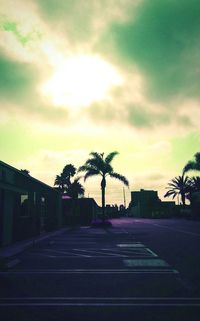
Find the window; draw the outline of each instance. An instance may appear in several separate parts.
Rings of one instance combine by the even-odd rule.
[[[20,211],[20,216],[24,217],[29,216],[29,203],[28,194],[21,194],[20,197],[21,208]]]

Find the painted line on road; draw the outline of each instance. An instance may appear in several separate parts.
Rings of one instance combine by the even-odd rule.
[[[91,250],[76,249],[73,249],[73,250],[86,252],[93,253],[93,254],[96,253],[101,255],[101,253],[97,251]],[[128,256],[118,254],[104,253],[102,254],[106,254],[106,258],[108,254],[108,256],[111,256],[123,257],[127,257]],[[96,257],[95,254],[93,257],[97,258]],[[102,249],[99,250],[102,251]]]
[[[156,255],[152,255],[152,253],[149,254],[148,250],[147,252],[146,249],[146,248],[129,249],[131,250],[127,249],[127,250],[123,248],[122,252],[121,253],[122,254],[118,254],[119,256],[124,257],[136,257],[134,258],[141,257],[139,258],[144,257],[146,258],[151,257]],[[121,252],[117,252],[120,250],[116,249],[111,250],[109,249],[100,249],[106,251],[116,252],[120,253]],[[130,254],[128,255],[123,255],[125,254]]]
[[[151,256],[158,257],[158,255],[148,248],[146,248],[147,251],[153,255]]]
[[[142,269],[122,270],[114,270],[110,269],[106,270],[96,270],[98,269],[90,270],[80,270],[76,269],[68,270],[31,270],[2,272],[0,272],[0,275],[20,275],[31,274],[35,275],[40,274],[179,274],[178,270],[172,269],[163,269],[165,268],[159,269],[151,269],[145,268],[147,269]]]
[[[95,261],[97,259],[103,258],[110,259],[119,259],[123,257],[130,258],[137,258],[139,257],[140,259],[145,258],[150,258],[153,256],[149,255],[123,255],[112,255],[114,256],[108,255],[88,255],[81,255],[76,254],[66,255],[61,255],[57,256],[55,255],[51,255],[39,253],[32,253],[34,254],[29,254],[29,257],[34,256],[40,256],[41,258],[43,257],[47,257],[55,259],[63,259],[67,258],[80,259],[94,259],[95,257]]]
[[[122,253],[130,253],[139,254],[137,255],[142,254],[140,255],[144,254],[146,256],[156,256],[157,258],[157,254],[156,254],[148,248],[144,246],[142,247],[132,247],[124,248],[126,247],[121,248]],[[114,249],[114,251],[119,251],[119,249]]]
[[[175,228],[162,225],[153,223],[145,222],[147,224],[159,227],[164,228],[175,231],[180,232],[186,234],[192,235],[195,236],[199,236],[200,238],[200,234],[186,231],[178,229]]]
[[[126,300],[139,301],[184,301],[182,302],[189,301],[196,301],[200,303],[200,297],[62,297],[64,296],[58,297],[44,297],[46,296],[40,297],[26,297],[20,296],[22,297],[0,297],[0,301],[15,301],[22,300],[26,301],[31,300],[35,301],[36,300],[85,300],[90,300],[94,301],[99,300],[103,300],[108,301],[106,300],[124,301]]]
[[[159,259],[130,259],[128,260],[123,260],[124,264],[129,267],[139,267],[143,266],[152,267],[169,267],[169,265],[166,261]]]
[[[56,250],[50,249],[44,249],[44,251],[53,252],[60,255],[59,256],[61,255],[59,254],[67,254],[72,255],[72,253],[71,252],[63,251]],[[91,256],[81,254],[73,253],[74,256],[83,257],[89,257]]]
[[[0,303],[0,307],[39,307],[37,306],[44,307],[60,306],[69,307],[83,307],[81,306],[88,307],[94,306],[97,307],[126,307],[176,307],[200,307],[200,303],[192,303],[188,302],[178,303],[167,303],[163,302],[159,303],[147,303],[149,302],[143,303],[119,303],[121,302],[113,303],[87,303],[83,302],[77,303],[71,303],[49,302],[39,303],[41,302],[35,303],[28,302],[18,303],[8,303],[4,302],[6,303]]]
[[[125,248],[130,248],[128,247],[132,248],[132,247],[136,248],[145,247],[145,245],[139,242],[135,243],[123,243],[117,244],[118,247]]]

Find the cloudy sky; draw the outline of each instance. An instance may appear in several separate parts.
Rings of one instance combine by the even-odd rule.
[[[83,164],[91,151],[108,153],[116,150],[120,153],[112,163],[116,171],[126,176],[130,182],[130,190],[126,189],[127,203],[130,199],[130,191],[142,188],[158,190],[162,199],[168,181],[175,176],[180,174],[184,165],[200,148],[200,2],[195,0],[33,0],[0,0],[0,148],[1,160],[15,167],[30,170],[31,175],[53,186],[55,176],[60,173],[65,165],[71,163],[77,167]],[[122,185],[116,181],[108,180],[107,203],[123,203]],[[86,194],[100,202],[99,178],[89,180],[85,185]]]

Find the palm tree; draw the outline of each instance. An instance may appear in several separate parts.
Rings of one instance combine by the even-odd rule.
[[[72,199],[76,199],[80,196],[83,196],[85,191],[85,190],[82,185],[81,185],[79,181],[80,179],[80,177],[76,177],[78,178],[75,178],[73,182],[68,186],[67,191],[67,195],[71,197]]]
[[[67,164],[63,169],[62,174],[63,172],[63,176],[64,176],[66,181],[65,183],[68,187],[71,183],[71,177],[73,177],[76,173],[76,167],[75,169],[74,165],[70,164]]]
[[[58,187],[61,191],[63,194],[65,190],[65,186],[66,180],[62,172],[60,175],[56,175],[55,182],[54,181],[54,186],[58,186]]]
[[[115,151],[110,153],[105,157],[104,158],[104,153],[100,154],[101,153],[94,152],[90,153],[90,158],[85,162],[86,163],[77,170],[80,172],[86,172],[84,176],[84,181],[90,177],[97,175],[101,175],[101,182],[102,202],[102,212],[103,222],[105,219],[105,200],[106,180],[107,176],[118,179],[122,182],[127,186],[129,186],[128,179],[127,181],[126,177],[114,172],[113,168],[111,165],[113,158],[119,153]]]
[[[184,176],[184,174],[181,176],[175,177],[175,178],[171,180],[172,181],[168,183],[168,190],[164,197],[167,197],[172,196],[174,200],[175,197],[180,195],[181,197],[182,204],[185,205],[186,197],[188,195],[190,188],[190,180],[188,176]]]
[[[71,184],[71,177],[73,177],[74,176],[76,172],[76,168],[71,164],[67,164],[63,169],[63,170],[60,175],[57,175],[55,179],[54,186],[58,186],[62,193],[66,192],[66,190]]]
[[[185,166],[183,172],[184,170],[184,173],[189,171],[191,170],[195,170],[200,171],[200,152],[196,153],[194,156],[195,160],[193,161],[189,161]]]
[[[190,184],[191,192],[199,192],[200,190],[200,178],[199,176],[195,176],[195,177],[190,178]]]

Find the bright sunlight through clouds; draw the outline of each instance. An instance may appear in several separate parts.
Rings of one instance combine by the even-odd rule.
[[[123,84],[123,79],[113,66],[98,56],[86,55],[74,55],[55,64],[55,71],[51,78],[42,86],[42,94],[50,98],[56,106],[67,106],[77,108],[90,105],[93,102],[106,99],[109,95],[109,90],[115,86],[119,86]]]
[[[114,161],[114,169],[127,177],[130,183],[130,190],[125,189],[128,204],[131,192],[141,188],[158,190],[161,200],[166,192],[165,187],[172,178],[181,174],[183,167],[200,148],[200,80],[199,65],[200,47],[197,40],[200,36],[200,0],[173,0],[167,1],[153,0],[0,0],[0,153],[3,161],[15,167],[29,170],[31,175],[53,186],[55,178],[67,163],[72,163],[76,168],[83,164],[91,151],[108,154],[116,149],[120,154]],[[109,180],[106,200],[108,204],[123,204],[123,187],[116,180]],[[101,204],[101,194],[99,178],[83,183],[88,194]]]

